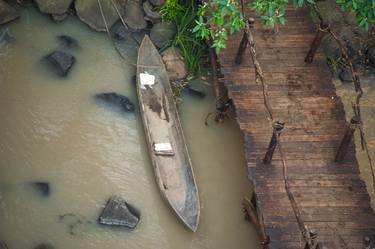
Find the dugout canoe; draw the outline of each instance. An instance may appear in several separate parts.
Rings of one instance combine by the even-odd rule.
[[[198,226],[200,214],[200,205],[198,191],[191,162],[186,145],[185,140],[176,105],[165,66],[158,51],[148,36],[146,35],[143,40],[138,51],[137,72],[137,91],[143,125],[148,146],[149,155],[151,159],[157,183],[162,195],[174,212],[180,219],[191,231],[195,232]]]

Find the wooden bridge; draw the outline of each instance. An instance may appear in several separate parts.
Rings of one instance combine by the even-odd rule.
[[[365,248],[364,237],[375,239],[375,216],[370,204],[370,199],[364,183],[360,178],[358,165],[355,154],[354,144],[351,143],[343,163],[335,163],[334,159],[339,145],[348,126],[342,102],[336,93],[324,55],[318,51],[312,64],[305,64],[304,59],[315,36],[316,28],[311,21],[308,8],[296,10],[289,6],[286,13],[288,24],[279,28],[279,32],[275,34],[257,20],[252,30],[256,46],[257,55],[263,69],[268,86],[269,99],[275,118],[285,121],[285,127],[280,138],[288,168],[288,176],[290,188],[301,214],[301,218],[308,227],[316,231],[318,240],[324,248],[343,248],[360,249]],[[284,185],[283,174],[283,167],[280,155],[276,150],[271,164],[265,166],[262,162],[272,134],[271,122],[268,117],[264,102],[262,85],[255,82],[255,71],[248,49],[240,66],[236,66],[234,61],[242,36],[242,31],[230,37],[228,47],[221,53],[219,59],[226,86],[236,108],[237,120],[244,135],[245,147],[249,179],[253,182],[257,207],[263,218],[264,229],[270,240],[268,248],[281,249],[305,248],[305,243],[299,227]],[[247,17],[255,15],[247,12]]]

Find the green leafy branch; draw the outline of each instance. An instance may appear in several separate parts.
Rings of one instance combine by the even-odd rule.
[[[229,35],[243,28],[244,26],[244,22],[243,17],[239,9],[238,1],[234,0],[210,0],[199,6],[197,14],[198,18],[196,21],[196,24],[192,31],[199,37],[203,39],[208,40],[212,42],[212,47],[215,48],[216,53],[219,53],[222,49],[226,47],[226,43]]]

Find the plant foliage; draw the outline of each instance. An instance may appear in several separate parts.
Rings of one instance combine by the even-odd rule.
[[[185,8],[177,1],[179,0],[166,0],[165,4],[161,7],[160,11],[163,21],[172,22],[170,21],[175,21],[175,19],[177,16],[185,11]]]
[[[197,13],[198,18],[194,27],[193,32],[197,34],[197,36],[203,39],[208,40],[212,42],[212,47],[215,48],[216,52],[219,53],[221,49],[225,48],[228,35],[232,33],[241,29],[244,25],[243,17],[239,9],[238,1],[234,0],[210,0],[206,2],[199,6]]]

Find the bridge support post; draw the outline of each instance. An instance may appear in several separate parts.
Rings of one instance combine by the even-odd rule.
[[[245,52],[248,42],[248,36],[246,31],[244,30],[242,38],[236,55],[235,60],[235,64],[238,65],[242,64],[243,56]]]
[[[359,125],[360,124],[360,120],[356,117],[353,117],[350,122],[350,124],[341,142],[335,157],[335,162],[341,163],[343,160],[346,154],[351,141],[352,141],[355,130],[358,124]]]
[[[284,122],[280,121],[277,121],[273,123],[273,132],[268,148],[264,158],[263,161],[264,164],[269,164],[271,163],[274,151],[278,143],[278,140],[284,127]]]
[[[308,63],[312,63],[317,50],[319,47],[323,38],[327,32],[329,25],[322,22],[321,22],[318,29],[314,39],[311,45],[310,49],[305,58],[305,62]]]

